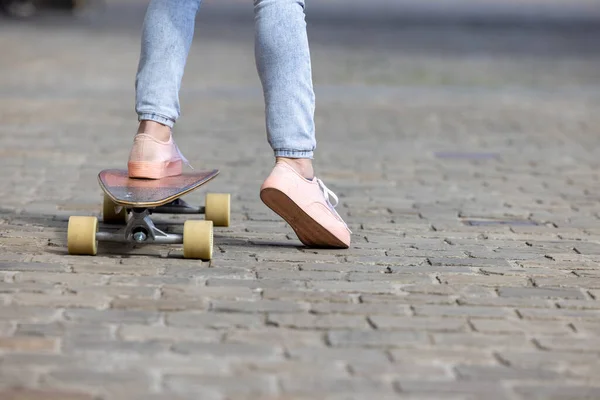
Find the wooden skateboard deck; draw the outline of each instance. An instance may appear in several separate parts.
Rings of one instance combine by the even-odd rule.
[[[115,204],[126,207],[145,208],[158,207],[167,204],[188,193],[198,188],[214,178],[218,175],[219,170],[201,171],[186,173],[178,176],[168,177],[156,180],[146,179],[135,179],[129,178],[127,170],[113,169],[108,169],[100,172],[98,176],[99,183],[102,189],[111,199]]]

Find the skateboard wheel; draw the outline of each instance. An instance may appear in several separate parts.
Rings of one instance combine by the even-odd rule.
[[[96,217],[86,216],[71,216],[68,223],[67,242],[69,255],[96,255],[97,251],[97,243],[96,235],[98,228],[98,220]]]
[[[213,221],[193,220],[184,222],[183,237],[183,252],[184,258],[195,259],[210,260],[212,257],[213,243]]]
[[[228,227],[230,223],[230,194],[226,193],[207,193],[205,201],[205,219],[213,222],[215,226],[219,226]]]
[[[108,195],[104,194],[103,207],[103,222],[110,224],[125,224],[127,221],[127,212],[125,208],[121,206],[121,210],[117,213],[115,210],[116,205],[111,199]]]

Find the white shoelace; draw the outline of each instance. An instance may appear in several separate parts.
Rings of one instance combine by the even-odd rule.
[[[335,194],[335,193],[328,188],[326,186],[320,179],[316,178],[315,178],[325,198],[329,204],[331,206],[334,208],[338,205],[339,201],[338,197]],[[330,200],[331,198],[333,201],[332,203]]]
[[[183,162],[193,170],[195,170],[194,169],[187,159],[182,153],[176,143],[173,140],[173,143],[178,154],[181,158]]]
[[[336,194],[332,191],[319,179],[315,177],[319,187],[323,194],[325,199],[331,210],[344,224],[348,230],[352,233],[346,224],[334,208],[339,204],[339,200]]]

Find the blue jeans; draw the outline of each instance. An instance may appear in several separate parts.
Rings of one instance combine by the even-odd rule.
[[[262,84],[265,102],[267,138],[277,157],[312,158],[316,146],[314,120],[315,99],[312,82],[311,63],[304,12],[304,0],[254,0],[255,26],[255,56],[257,69]],[[202,0],[152,0],[148,7],[143,27],[142,48],[136,82],[136,110],[140,120],[151,120],[172,127],[180,115],[179,92],[186,62],[194,34],[195,18]]]

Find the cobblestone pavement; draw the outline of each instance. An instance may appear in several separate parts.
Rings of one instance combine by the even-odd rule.
[[[273,399],[600,399],[600,85],[600,30],[590,27],[417,26],[310,26],[318,102],[317,121],[319,140],[316,171],[341,198],[340,211],[354,231],[354,244],[347,252],[303,249],[291,230],[260,202],[257,191],[273,162],[265,139],[262,97],[253,61],[252,28],[250,24],[202,17],[184,83],[183,116],[175,131],[180,146],[196,168],[219,167],[223,174],[205,190],[233,193],[233,226],[216,230],[216,255],[210,263],[182,259],[182,246],[126,247],[101,243],[97,257],[75,257],[66,255],[66,228],[69,215],[100,215],[101,195],[95,176],[103,168],[124,166],[136,124],[133,106],[133,79],[137,63],[141,9],[133,13],[111,9],[102,17],[45,17],[30,23],[0,22],[0,399]],[[177,231],[183,218],[162,216],[157,219]],[[188,201],[202,203],[205,189],[187,196]]]

